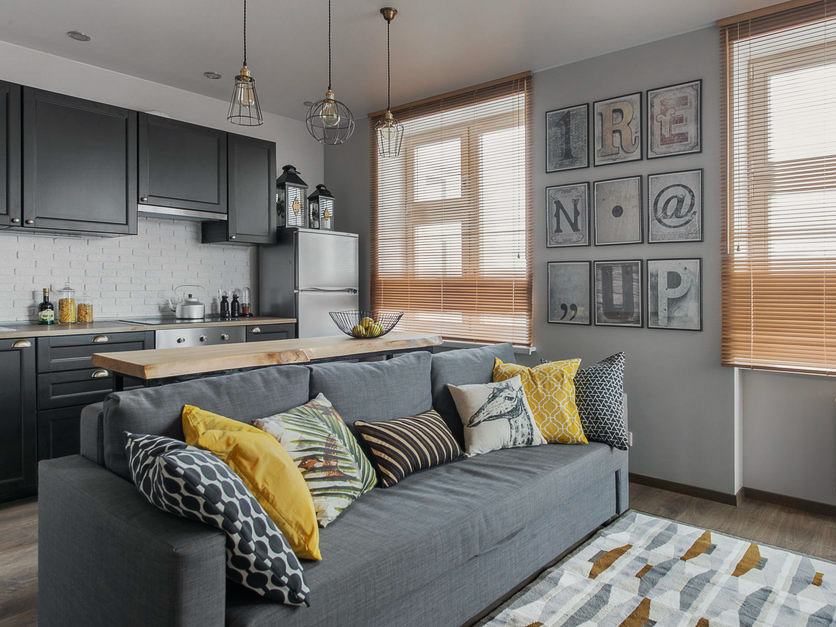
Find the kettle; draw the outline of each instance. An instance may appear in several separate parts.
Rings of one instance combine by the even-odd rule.
[[[168,301],[169,307],[174,312],[177,319],[201,319],[205,317],[205,307],[203,303],[196,298],[194,298],[192,293],[188,293],[187,296],[175,305],[169,297]],[[186,287],[200,287],[198,286],[190,286],[184,285],[177,288]]]

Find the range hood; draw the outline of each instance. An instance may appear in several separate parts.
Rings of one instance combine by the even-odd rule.
[[[138,203],[138,214],[143,215],[161,217],[166,217],[184,220],[207,221],[227,221],[228,218],[226,213],[221,213],[188,209],[167,207]]]

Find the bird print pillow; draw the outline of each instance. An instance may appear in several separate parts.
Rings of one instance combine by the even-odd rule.
[[[301,406],[265,418],[254,420],[252,425],[275,437],[300,470],[312,497],[318,523],[324,528],[361,495],[376,486],[377,478],[374,468],[337,412],[324,395],[320,394],[315,398]]]
[[[466,455],[472,456],[489,452],[497,449],[538,445],[547,443],[536,423],[519,376],[504,381],[484,384],[476,384],[457,386],[447,384],[463,424]]]

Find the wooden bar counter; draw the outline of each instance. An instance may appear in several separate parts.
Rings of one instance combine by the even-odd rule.
[[[92,356],[92,365],[113,371],[117,389],[121,388],[121,380],[125,375],[149,382],[188,375],[196,375],[227,370],[286,364],[302,364],[320,361],[386,355],[417,350],[427,350],[442,343],[441,336],[435,335],[392,331],[383,337],[371,339],[353,339],[347,335],[195,347],[132,351],[113,353],[97,353]]]

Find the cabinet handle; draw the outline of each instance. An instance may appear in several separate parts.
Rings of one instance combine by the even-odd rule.
[[[235,235],[230,235],[230,239],[233,240],[234,240],[238,237]]]
[[[34,225],[34,219],[26,219],[25,222],[26,225]]]
[[[109,371],[105,369],[96,369],[91,374],[91,378],[96,379],[109,377],[110,375]]]
[[[230,337],[229,334],[224,333],[220,335],[220,339],[223,341],[225,341],[229,340]]]
[[[149,202],[148,201],[148,197],[147,196],[144,196],[140,197],[140,202],[145,203]]]
[[[14,217],[16,218],[12,218],[11,221],[14,224],[19,224],[20,222],[20,218]]]
[[[12,349],[18,349],[31,348],[32,344],[29,340],[17,340],[12,345]]]
[[[261,327],[254,327],[251,329],[251,333],[254,334],[259,334],[263,331],[259,328]]]
[[[92,342],[95,343],[107,343],[109,340],[108,336],[104,335],[98,335],[93,337]]]

